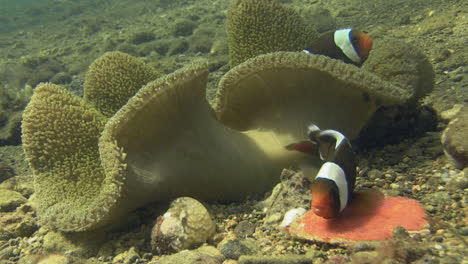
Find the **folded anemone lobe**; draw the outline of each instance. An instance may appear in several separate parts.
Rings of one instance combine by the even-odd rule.
[[[103,170],[98,145],[98,140],[110,115],[133,95],[151,75],[152,69],[144,64],[141,60],[122,53],[110,52],[97,59],[90,67],[85,85],[85,99],[71,94],[63,87],[48,83],[39,84],[23,114],[22,131],[23,148],[35,178],[35,193],[38,214],[42,222],[64,231],[80,231],[97,227],[112,217],[109,212],[120,195],[120,189],[123,182],[123,178],[112,178],[113,175],[106,175]]]
[[[330,219],[325,219],[316,215],[311,211],[307,212],[304,216],[300,218],[289,227],[288,232],[293,236],[302,239],[340,244],[347,244],[358,241],[376,241],[392,238],[393,230],[398,227],[402,227],[409,231],[419,231],[428,227],[427,215],[422,206],[415,200],[402,197],[384,197],[377,189],[355,194],[355,198],[351,203],[342,213],[339,217]]]
[[[256,128],[273,131],[278,135],[286,135],[299,141],[305,137],[305,124],[313,123],[324,128],[332,128],[341,132],[351,139],[355,138],[362,127],[378,107],[382,105],[401,104],[409,98],[409,93],[385,81],[370,73],[348,64],[322,56],[297,52],[275,52],[250,59],[229,71],[221,80],[215,107],[218,118],[224,124],[236,130],[246,131]]]
[[[118,110],[143,86],[150,81],[156,79],[159,75],[153,68],[149,67],[140,59],[121,52],[108,52],[92,63],[86,75],[84,95],[84,98],[90,102],[105,115],[109,117],[113,115]]]
[[[425,55],[417,47],[405,42],[394,39],[381,39],[375,41],[374,47],[370,53],[369,57],[362,66],[363,69],[373,73],[385,80],[393,83],[408,91],[411,96],[411,101],[417,101],[432,91],[434,87],[434,83],[435,75],[431,64]]]
[[[229,55],[230,65],[234,66],[258,55],[279,51],[300,51],[304,49],[318,37],[318,34],[312,26],[306,24],[301,16],[293,9],[280,4],[273,0],[232,0],[228,11],[227,26],[227,38],[229,50]]]
[[[22,134],[23,146],[27,159],[34,174],[34,181],[35,195],[37,202],[37,211],[42,223],[50,223],[62,230],[83,230],[106,216],[106,210],[117,197],[119,186],[112,184],[112,179],[107,178],[100,165],[99,152],[97,145],[99,137],[107,118],[90,104],[68,92],[65,88],[49,83],[43,83],[36,88],[30,102],[23,113]]]

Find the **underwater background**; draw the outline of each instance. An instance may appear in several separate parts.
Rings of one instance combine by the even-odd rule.
[[[229,40],[226,23],[231,0],[101,0],[0,0],[0,263],[272,263],[468,263],[468,171],[467,167],[468,153],[468,78],[468,2],[453,0],[352,0],[284,0],[272,1],[295,11],[307,25],[311,25],[320,34],[344,28],[355,28],[365,31],[374,41],[374,47],[387,43],[402,43],[403,55],[406,43],[422,53],[433,69],[433,88],[411,104],[378,112],[353,142],[359,161],[360,176],[357,180],[357,189],[378,188],[386,195],[409,197],[420,202],[428,214],[430,227],[422,233],[394,232],[394,236],[381,244],[357,243],[349,245],[292,238],[278,227],[286,210],[310,203],[308,185],[303,179],[284,175],[300,174],[299,167],[288,167],[281,175],[282,195],[287,202],[276,205],[262,200],[272,193],[272,187],[263,195],[228,204],[211,202],[204,203],[216,226],[214,233],[203,245],[190,246],[188,251],[169,249],[152,245],[152,229],[157,217],[164,214],[170,202],[152,204],[122,217],[120,226],[96,231],[72,233],[61,232],[40,222],[35,205],[34,171],[30,167],[22,145],[22,116],[37,85],[46,82],[62,86],[75,97],[83,98],[87,71],[93,62],[107,52],[119,51],[141,59],[161,77],[201,60],[207,60],[208,75],[205,98],[215,106],[220,79],[231,70]],[[381,63],[392,63],[399,51],[395,48]],[[463,120],[450,131],[447,127],[455,120]],[[412,70],[402,69],[388,75],[406,74]],[[455,138],[447,144],[446,136]],[[419,78],[432,78],[429,73]],[[266,213],[264,207],[275,208]]]

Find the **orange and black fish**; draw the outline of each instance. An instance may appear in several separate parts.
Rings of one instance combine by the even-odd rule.
[[[308,135],[310,140],[288,145],[287,149],[300,151],[314,155],[318,149],[318,151],[322,160],[326,162],[321,167],[316,177],[311,186],[312,200],[311,208],[315,214],[324,218],[336,218],[350,202],[352,197],[357,173],[356,168],[356,159],[350,143],[346,137],[338,131],[332,130],[320,130],[318,126],[311,124],[308,128]]]
[[[325,55],[326,56],[359,66],[366,60],[372,48],[373,41],[365,32],[354,29],[342,29],[332,32],[327,32],[320,37],[306,49],[304,51],[309,53]]]

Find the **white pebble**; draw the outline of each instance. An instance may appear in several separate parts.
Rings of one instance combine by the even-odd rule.
[[[306,213],[306,209],[302,208],[296,208],[292,209],[287,212],[286,213],[281,224],[280,225],[281,228],[286,228],[290,226],[298,217],[300,217]]]

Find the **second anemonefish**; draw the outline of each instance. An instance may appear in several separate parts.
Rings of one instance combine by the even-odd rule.
[[[304,51],[309,53],[325,55],[332,58],[341,60],[347,63],[354,64],[358,66],[362,64],[367,58],[372,47],[373,42],[369,35],[361,31],[354,29],[341,29],[333,32],[327,32],[320,37],[306,49]]]
[[[333,130],[320,130],[318,126],[311,124],[308,128],[308,134],[310,141],[304,141],[286,146],[290,150],[295,150],[311,154],[310,150],[314,151],[318,149],[321,158],[325,163],[321,167],[316,177],[311,186],[312,200],[311,206],[314,213],[317,215],[327,219],[337,217],[349,203],[351,200],[355,184],[356,174],[356,159],[350,143],[346,137],[340,132]]]

